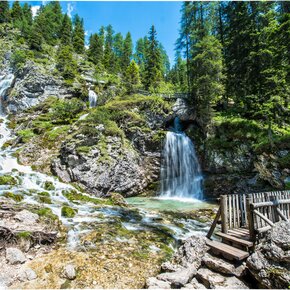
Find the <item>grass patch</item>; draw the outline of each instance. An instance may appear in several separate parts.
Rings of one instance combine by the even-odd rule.
[[[61,210],[61,215],[64,217],[71,218],[75,216],[77,212],[77,210],[72,208],[68,206],[63,206]]]
[[[18,181],[17,183],[17,179],[12,176],[8,175],[3,175],[1,176],[0,177],[0,185],[17,185]]]
[[[4,192],[4,197],[13,199],[13,200],[17,202],[21,202],[24,198],[24,196],[20,194],[15,194],[11,192]]]

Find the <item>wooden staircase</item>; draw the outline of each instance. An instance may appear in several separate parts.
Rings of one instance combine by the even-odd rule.
[[[290,219],[290,191],[283,191],[281,192],[276,192],[258,193],[246,195],[222,195],[220,201],[220,206],[212,225],[207,235],[207,244],[215,255],[220,255],[229,260],[234,260],[241,261],[247,258],[254,249],[255,245],[266,231],[270,229],[274,224],[280,220],[285,220]],[[214,232],[215,228],[219,221],[221,218],[221,231]],[[210,239],[213,233],[220,241]]]

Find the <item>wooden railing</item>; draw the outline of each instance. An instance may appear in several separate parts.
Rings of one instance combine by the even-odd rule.
[[[221,220],[221,227],[223,233],[227,234],[229,230],[243,228],[247,228],[249,231],[251,241],[256,241],[257,236],[269,230],[274,224],[280,220],[285,220],[290,219],[290,190],[285,191],[253,193],[251,194],[244,194],[222,195],[220,198],[220,206],[214,221],[207,235],[208,238],[210,238],[220,218]]]

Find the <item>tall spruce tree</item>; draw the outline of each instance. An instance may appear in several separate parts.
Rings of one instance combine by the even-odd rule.
[[[148,43],[148,45],[146,49],[146,60],[145,65],[144,84],[146,89],[154,89],[152,90],[158,89],[159,84],[162,80],[162,58],[159,47],[159,43],[157,39],[157,33],[155,29],[154,25],[152,25],[149,32]]]
[[[9,22],[10,18],[9,4],[7,0],[3,0],[5,1],[0,1],[0,23],[4,23]]]
[[[89,60],[93,62],[99,70],[102,68],[103,64],[103,59],[104,55],[103,48],[103,44],[101,36],[99,34],[95,33],[90,36],[89,43],[88,56]]]
[[[108,25],[105,29],[106,32],[105,37],[104,59],[104,66],[108,72],[112,73],[113,71],[114,73],[115,63],[115,57],[113,49],[114,33],[112,25]]]
[[[77,14],[74,16],[73,23],[73,33],[72,37],[73,41],[73,45],[75,52],[79,53],[80,54],[84,52],[85,41],[85,37],[84,24],[82,17],[81,19]]]
[[[126,35],[123,45],[122,60],[122,65],[121,63],[122,70],[126,70],[127,68],[130,64],[132,57],[133,49],[133,45],[131,35],[129,31]]]
[[[61,44],[65,46],[69,46],[72,45],[72,23],[70,18],[66,13],[63,18],[62,26],[61,31]]]
[[[22,8],[21,7],[19,1],[14,1],[12,5],[11,14],[11,18],[14,25],[16,27],[20,28],[23,16]]]

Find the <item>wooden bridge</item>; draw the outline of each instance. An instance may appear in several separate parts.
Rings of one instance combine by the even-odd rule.
[[[159,96],[165,99],[173,99],[171,100],[178,99],[188,99],[189,97],[189,93],[185,92],[178,92],[172,93],[160,92],[152,93],[148,91],[143,90],[139,90],[136,92],[145,96],[156,95],[154,96]]]
[[[255,245],[264,237],[266,232],[270,230],[277,221],[290,219],[290,190],[285,191],[256,193],[250,194],[244,194],[222,195],[220,198],[220,206],[213,223],[207,235],[207,244],[214,253],[223,255],[226,258],[232,260],[242,260],[248,257],[251,252],[254,251]],[[214,231],[219,220],[221,224],[221,231]],[[219,243],[216,238],[211,239],[213,234],[221,240]]]

